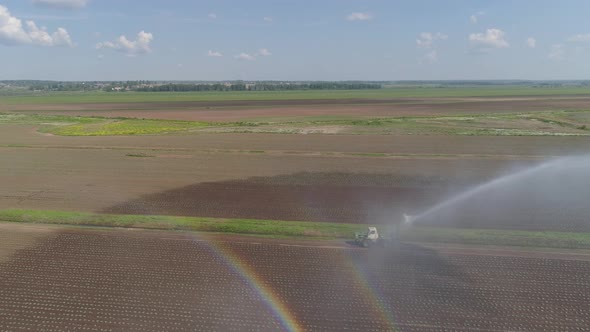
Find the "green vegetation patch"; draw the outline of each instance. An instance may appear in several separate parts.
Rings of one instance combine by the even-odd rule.
[[[359,230],[358,225],[331,223],[317,223],[290,221],[208,218],[192,217],[125,215],[95,214],[90,213],[34,210],[0,210],[0,221],[27,223],[116,227],[154,229],[236,233],[241,234],[251,234],[271,236],[313,237],[330,238],[349,238],[354,232]]]
[[[8,209],[0,211],[0,222],[52,224],[68,225],[151,229],[233,233],[277,237],[292,237],[352,240],[354,233],[366,229],[365,225],[334,223],[290,221],[189,217],[97,214],[91,213],[57,211]],[[552,232],[525,231],[517,230],[467,229],[426,227],[411,227],[402,231],[399,238],[403,241],[430,243],[443,243],[551,248],[590,249],[590,233]],[[388,225],[375,225],[383,233],[387,233]]]
[[[208,126],[208,123],[201,122],[187,121],[159,120],[135,119],[122,119],[120,120],[104,120],[100,122],[82,123],[72,125],[60,126],[55,126],[42,128],[43,132],[51,133],[56,135],[67,136],[106,136],[129,135],[149,135],[175,133],[184,132]]]
[[[126,155],[127,157],[144,158],[148,158],[155,157],[154,155],[150,155],[145,153],[127,153]]]
[[[39,131],[45,133],[64,136],[107,136],[130,135],[149,135],[188,132],[192,130],[203,128],[212,125],[205,122],[170,120],[119,118],[89,117],[60,115],[49,115],[0,113],[0,124],[22,124],[39,125]]]
[[[404,231],[403,235],[403,239],[408,241],[444,243],[467,244],[478,244],[527,247],[564,248],[577,249],[590,249],[590,233],[557,232],[547,231],[498,230],[488,229],[464,229],[448,228],[426,227],[413,227]]]
[[[0,124],[25,124],[48,125],[52,126],[57,125],[88,124],[97,123],[105,120],[105,118],[95,117],[68,116],[62,115],[46,115],[30,114],[20,113],[16,114],[12,113],[0,113]]]
[[[389,155],[385,153],[350,153],[349,155],[355,156],[366,157],[386,157]]]
[[[331,120],[307,118],[299,123],[293,122],[288,125],[295,128],[300,125],[303,129],[307,126],[341,126],[341,133],[362,134],[391,134],[414,135],[434,135],[495,136],[582,136],[589,135],[590,117],[590,111],[586,110],[576,111],[554,111],[527,113],[487,114],[411,117],[406,116],[398,117],[363,119],[335,119]]]
[[[286,91],[238,91],[204,92],[126,92],[118,93],[96,92],[69,92],[29,93],[17,96],[0,96],[0,104],[59,104],[96,103],[142,103],[165,102],[210,101],[244,100],[277,100],[328,99],[370,99],[409,98],[480,97],[566,95],[590,95],[590,87],[541,87],[519,86],[504,86],[498,87],[490,86],[488,87],[398,87],[369,90],[308,90]]]
[[[183,134],[198,132],[204,129],[208,132],[239,133],[279,133],[372,134],[420,135],[510,136],[590,136],[590,110],[578,110],[576,111],[554,111],[527,113],[497,114],[484,114],[453,116],[444,116],[368,118],[308,117],[256,121],[225,123],[214,123],[191,121],[147,119],[87,117],[58,115],[0,114],[0,124],[38,124],[40,132],[64,136],[99,136]]]

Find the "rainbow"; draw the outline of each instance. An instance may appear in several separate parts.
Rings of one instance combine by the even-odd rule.
[[[281,298],[277,296],[275,291],[264,281],[263,277],[242,258],[222,243],[214,240],[200,240],[198,241],[206,244],[209,249],[229,268],[233,271],[254,291],[260,296],[275,318],[281,323],[282,329],[292,332],[306,331],[306,329],[302,326],[293,312]],[[372,286],[364,271],[356,266],[348,256],[343,254],[343,261],[345,262],[347,270],[350,271],[356,284],[353,287],[361,289],[369,301],[375,314],[389,331],[398,331],[395,322],[392,310]]]
[[[344,257],[343,260],[349,269],[351,271],[356,283],[367,297],[371,304],[377,316],[386,327],[388,331],[398,331],[397,325],[395,323],[395,318],[393,314],[394,312],[380,294],[382,294],[376,288],[371,285],[370,280],[363,269],[356,266],[349,257]]]
[[[280,321],[283,329],[292,332],[297,332],[306,330],[299,324],[297,319],[282,300],[276,295],[272,288],[266,285],[262,277],[240,257],[232,251],[221,244],[213,241],[204,241],[208,246],[232,271],[236,272],[245,283],[253,290],[259,294],[267,306],[272,311],[274,317]]]

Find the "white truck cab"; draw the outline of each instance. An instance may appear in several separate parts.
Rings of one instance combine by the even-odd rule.
[[[368,231],[361,233],[359,232],[355,233],[355,243],[360,246],[367,248],[367,247],[378,246],[385,246],[391,241],[386,238],[382,238],[380,237],[376,227],[368,227]]]
[[[375,241],[379,239],[379,235],[376,227],[368,227],[367,239],[373,241]]]

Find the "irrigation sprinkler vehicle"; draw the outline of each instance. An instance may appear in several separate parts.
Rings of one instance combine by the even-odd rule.
[[[384,247],[391,243],[391,239],[380,236],[378,232],[376,227],[368,227],[367,232],[355,232],[355,243],[360,246],[366,248],[376,246]]]

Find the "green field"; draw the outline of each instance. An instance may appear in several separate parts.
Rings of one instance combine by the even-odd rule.
[[[352,224],[291,221],[240,219],[228,219],[193,217],[153,216],[97,214],[89,213],[54,211],[9,209],[0,211],[0,222],[30,223],[104,227],[117,227],[150,229],[229,233],[236,234],[246,234],[273,237],[288,237],[314,239],[331,239],[352,240],[354,232],[363,231],[365,226]],[[474,244],[485,245],[501,245],[529,247],[590,249],[590,233],[546,232],[499,230],[467,229],[428,227],[412,227],[401,231],[400,238],[404,241],[432,243]],[[388,225],[375,225],[380,229],[387,232]]]
[[[41,129],[42,132],[65,136],[112,136],[135,135],[149,135],[170,133],[185,132],[196,129],[211,126],[203,122],[159,120],[123,119],[125,120],[96,119],[97,121],[89,123],[76,124],[72,124],[64,126],[46,126]]]
[[[18,96],[0,96],[0,105],[19,104],[61,104],[94,103],[172,102],[246,100],[284,100],[323,99],[377,99],[400,98],[453,97],[489,97],[512,96],[575,95],[590,95],[590,87],[542,87],[502,86],[500,87],[449,87],[441,88],[427,87],[421,88],[415,87],[407,88],[401,87],[372,90],[314,90],[292,91],[251,91],[205,92],[126,92],[118,93],[96,92],[71,92],[29,93]]]

